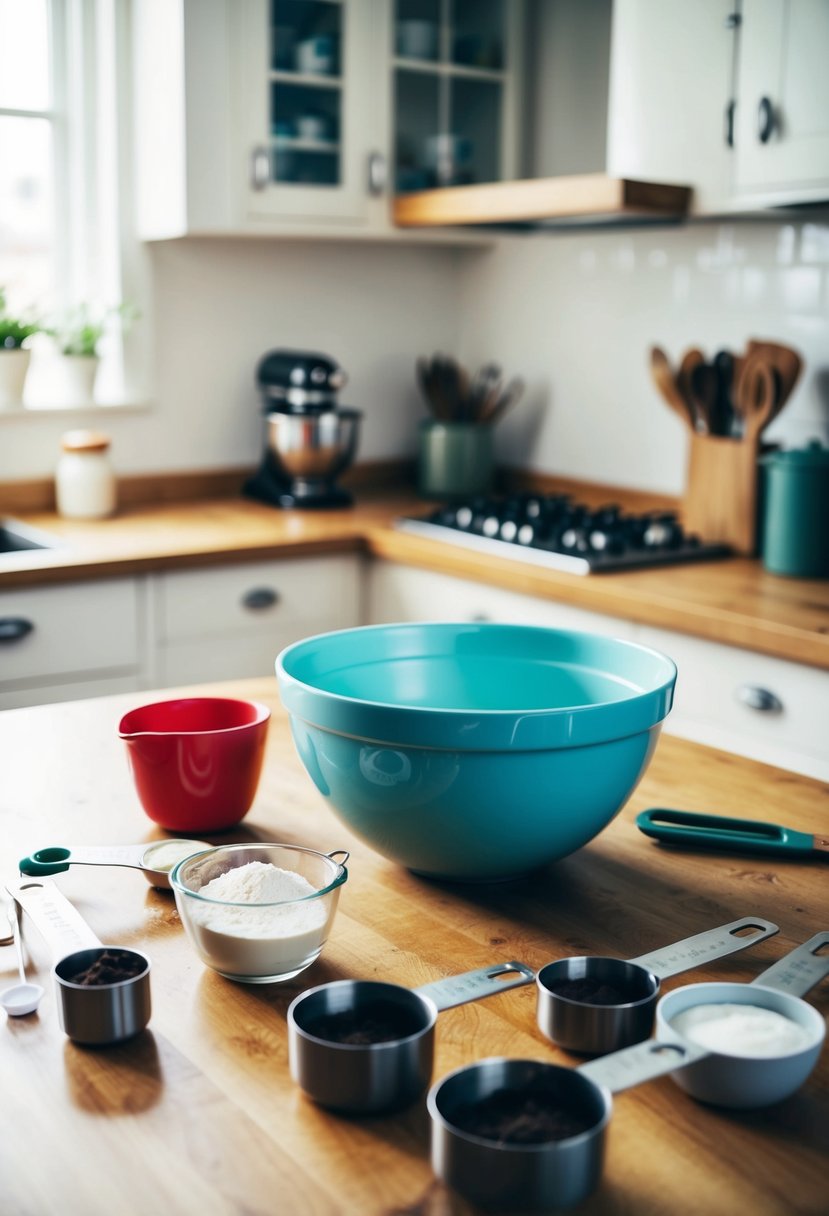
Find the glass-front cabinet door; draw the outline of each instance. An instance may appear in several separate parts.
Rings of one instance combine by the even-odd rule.
[[[394,188],[397,193],[492,182],[516,176],[516,102],[524,8],[522,0],[393,0],[393,61],[395,125]]]
[[[377,0],[245,0],[240,7],[242,50],[239,60],[244,76],[239,82],[243,108],[242,125],[247,137],[247,175],[246,210],[251,217],[285,216],[300,219],[362,220],[367,213],[369,196],[369,159],[378,144],[372,119],[372,83],[377,81],[375,38]]]

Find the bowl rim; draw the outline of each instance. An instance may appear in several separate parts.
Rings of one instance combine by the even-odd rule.
[[[204,696],[195,696],[166,699],[136,706],[125,713],[120,720],[118,729],[119,737],[127,741],[143,737],[185,737],[215,735],[225,735],[247,730],[261,725],[271,717],[271,709],[262,702],[238,697]],[[168,729],[129,729],[126,722],[134,715],[166,706],[192,704],[192,703],[209,704],[219,703],[252,706],[256,711],[256,715],[251,721],[228,726],[187,730],[179,727]]]
[[[266,908],[285,907],[313,901],[334,891],[348,880],[348,871],[345,864],[335,861],[333,856],[308,847],[278,842],[243,843],[213,846],[184,858],[177,863],[169,875],[171,886],[175,893],[218,907]],[[247,849],[282,849],[297,853],[311,854],[330,863],[335,869],[335,876],[331,882],[311,894],[278,901],[234,901],[206,896],[186,886],[179,873],[182,867],[210,854],[239,852]],[[346,852],[343,850],[334,850],[331,852]]]
[[[276,656],[275,667],[281,699],[289,713],[317,728],[383,746],[406,746],[468,751],[568,749],[616,740],[639,734],[658,725],[670,712],[677,675],[677,665],[667,654],[641,643],[587,631],[507,622],[463,622],[432,620],[358,626],[311,635],[285,647]],[[620,699],[556,707],[473,709],[469,707],[432,707],[371,700],[318,688],[290,672],[286,665],[300,652],[330,639],[418,630],[428,634],[440,629],[469,634],[557,635],[638,653],[660,664],[665,673],[651,688],[639,689]],[[620,731],[617,719],[621,712],[627,717]],[[588,670],[598,670],[595,666],[581,665]]]

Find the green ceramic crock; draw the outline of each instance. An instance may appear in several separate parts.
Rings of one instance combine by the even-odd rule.
[[[765,486],[762,537],[762,559],[764,567],[771,573],[792,577],[829,577],[829,450],[815,440],[805,448],[777,451],[761,459],[765,475]]]

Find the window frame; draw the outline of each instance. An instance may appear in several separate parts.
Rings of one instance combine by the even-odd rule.
[[[149,287],[148,271],[136,237],[133,216],[131,54],[129,42],[130,0],[47,0],[50,103],[48,110],[0,107],[0,116],[47,121],[51,124],[54,304],[56,314],[82,301],[108,306],[128,299],[145,318]],[[45,410],[65,413],[144,404],[148,398],[144,381],[149,341],[144,333],[134,341],[119,334],[109,334],[102,362],[106,387],[103,396],[82,408],[38,397],[24,403],[24,414],[34,415]]]

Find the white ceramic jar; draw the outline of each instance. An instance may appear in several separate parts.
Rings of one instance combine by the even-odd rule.
[[[64,433],[61,441],[62,451],[57,464],[55,480],[57,510],[60,515],[69,518],[86,519],[103,518],[112,514],[116,506],[116,479],[109,452],[111,440],[107,435],[92,430],[74,430]]]

